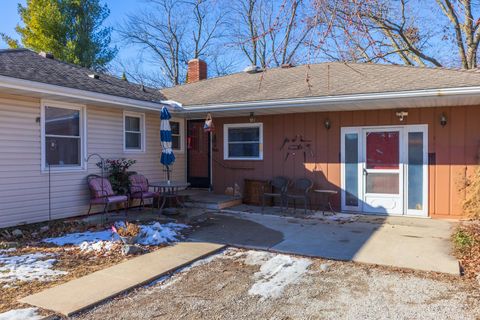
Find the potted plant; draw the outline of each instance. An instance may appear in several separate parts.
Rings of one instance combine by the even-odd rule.
[[[137,241],[140,235],[140,231],[141,231],[139,226],[133,223],[126,222],[124,226],[123,226],[118,227],[112,226],[112,231],[116,233],[120,238],[124,244],[129,245],[135,244]]]

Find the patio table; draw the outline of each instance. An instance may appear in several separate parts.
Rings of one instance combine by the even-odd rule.
[[[187,182],[175,181],[161,181],[157,182],[149,183],[149,186],[153,188],[155,192],[158,192],[160,198],[162,198],[162,202],[160,206],[160,200],[157,204],[157,208],[162,211],[166,203],[167,199],[175,199],[176,203],[185,208],[185,205],[180,199],[179,191],[184,189],[191,185]]]
[[[338,194],[338,191],[334,190],[320,189],[316,189],[312,192],[318,193],[323,196],[325,201],[324,204],[325,204],[322,210],[323,215],[325,215],[325,207],[329,206],[328,207],[333,214],[335,214],[337,213],[333,210],[330,199],[332,195],[334,195]]]

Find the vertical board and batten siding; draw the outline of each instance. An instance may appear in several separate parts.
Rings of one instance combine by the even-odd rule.
[[[41,172],[40,124],[36,121],[40,116],[40,100],[12,95],[0,95],[0,228],[15,225],[45,221],[49,219],[49,174]],[[119,158],[123,157],[138,160],[131,169],[145,175],[152,181],[165,179],[163,167],[159,162],[161,150],[159,138],[160,121],[158,112],[145,112],[146,144],[146,151],[142,153],[123,153],[123,109],[99,107],[87,105],[87,154],[98,153],[106,158]],[[99,159],[95,157],[89,161],[88,170],[79,172],[50,173],[51,201],[51,218],[56,219],[82,215],[88,211],[89,194],[86,182],[86,176],[93,173],[97,174],[101,172],[95,164]],[[176,154],[177,160],[173,167],[173,175],[176,180],[186,180],[184,154]],[[95,211],[101,211],[100,206]]]
[[[264,134],[263,148],[265,160],[257,161],[223,160],[223,124],[248,122],[248,117],[215,118],[215,123],[217,128],[216,135],[217,144],[213,156],[213,184],[215,192],[223,193],[226,187],[238,183],[243,189],[244,179],[269,179],[280,174],[292,179],[306,177],[313,180],[316,188],[332,188],[340,191],[341,172],[340,161],[340,128],[352,126],[374,126],[428,124],[428,147],[429,157],[436,162],[429,165],[429,216],[441,218],[459,218],[463,215],[461,203],[465,195],[460,189],[465,177],[471,174],[477,166],[480,143],[480,107],[472,106],[468,107],[416,108],[408,109],[409,116],[401,123],[395,115],[396,110],[380,110],[304,113],[264,116],[256,116],[256,122],[263,122]],[[313,157],[307,155],[307,162],[303,163],[303,152],[294,157],[290,156],[285,161],[286,151],[280,149],[285,138],[291,139],[300,134],[307,140],[312,140]],[[444,128],[440,124],[440,118],[442,114],[446,115],[448,123]],[[312,195],[314,205],[318,205],[321,200],[318,195]],[[325,119],[330,119],[331,129],[327,130],[324,126]],[[337,210],[340,206],[340,200],[338,195],[334,200]]]

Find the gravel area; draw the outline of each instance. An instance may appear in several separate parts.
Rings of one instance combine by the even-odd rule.
[[[346,262],[338,262],[253,251],[229,249],[222,253],[199,262],[171,276],[112,300],[76,317],[76,319],[272,319],[444,319],[480,319],[480,290],[473,281],[452,276],[365,265]],[[274,294],[269,294],[270,287]]]

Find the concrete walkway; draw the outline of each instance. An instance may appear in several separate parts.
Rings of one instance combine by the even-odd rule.
[[[24,298],[19,301],[68,316],[83,310],[135,287],[151,282],[160,277],[203,257],[211,254],[223,248],[223,245],[208,243],[179,243],[172,246],[160,249],[151,253],[140,256],[111,267],[71,281]]]
[[[450,237],[452,224],[448,221],[395,217],[372,217],[364,216],[344,215],[329,217],[323,220],[315,219],[304,219],[283,217],[253,213],[225,212],[216,214],[211,214],[206,219],[205,225],[190,236],[190,241],[210,241],[245,247],[263,249],[338,260],[345,260],[404,268],[439,272],[459,275],[459,263],[451,254]],[[333,220],[340,218],[340,222]]]

